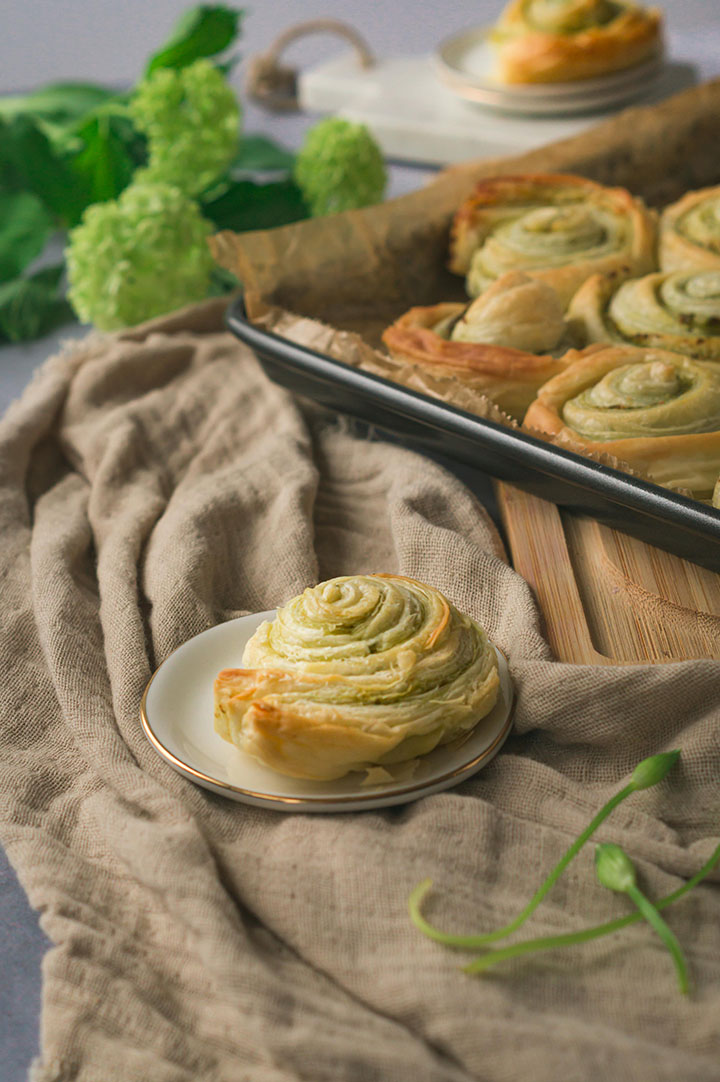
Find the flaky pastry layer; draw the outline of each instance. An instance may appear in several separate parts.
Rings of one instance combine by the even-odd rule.
[[[518,269],[548,284],[557,292],[565,308],[584,281],[594,273],[613,274],[619,279],[642,275],[655,269],[656,216],[623,188],[609,188],[582,177],[566,174],[528,174],[496,177],[481,181],[456,213],[451,230],[449,269],[465,276],[469,295],[477,296],[503,274]]]
[[[521,420],[540,386],[564,368],[564,362],[549,354],[538,354],[507,346],[478,342],[453,340],[447,336],[447,328],[458,321],[467,307],[461,304],[444,303],[432,306],[411,308],[383,333],[383,342],[394,357],[411,361],[436,374],[452,375],[478,392],[488,397],[513,418]]]
[[[689,490],[699,498],[709,498],[720,470],[720,363],[689,358],[672,352],[628,346],[590,347],[586,350],[569,352],[567,368],[541,388],[525,419],[525,426],[551,436],[556,443],[616,457],[662,486]]]
[[[509,84],[571,82],[600,76],[632,67],[658,54],[662,47],[662,15],[657,9],[648,9],[620,0],[568,0],[566,4],[550,3],[546,0],[512,0],[501,16],[492,37],[497,50],[500,78]]]
[[[568,319],[574,334],[583,345],[599,342],[630,344],[674,351],[694,357],[720,361],[720,269],[713,271],[692,271],[658,272],[619,284],[611,278],[596,274],[584,283],[575,295],[568,310]]]
[[[659,241],[659,261],[661,269],[666,271],[683,270],[720,270],[720,185],[686,193],[681,199],[664,209],[660,218]]]
[[[222,737],[283,775],[320,780],[337,779],[352,771],[409,760],[470,730],[495,704],[499,688],[496,653],[483,630],[431,587],[399,575],[369,575],[341,577],[309,589],[279,610],[274,621],[263,623],[246,645],[242,668],[222,671],[215,682],[215,729]]]

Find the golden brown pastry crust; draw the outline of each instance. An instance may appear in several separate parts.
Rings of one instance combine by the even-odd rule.
[[[659,232],[659,262],[661,270],[670,271],[685,269],[704,270],[720,270],[720,185],[689,192],[676,202],[667,207],[661,214]]]
[[[627,346],[595,346],[579,351],[570,351],[565,358],[569,363],[565,370],[542,387],[525,417],[525,428],[549,435],[558,445],[589,452],[594,456],[606,454],[624,462],[658,484],[675,489],[687,489],[699,498],[709,498],[720,469],[720,428],[703,432],[685,432],[675,435],[646,435],[609,439],[590,439],[568,425],[563,417],[567,404],[598,384],[608,373],[628,365],[655,363],[671,366],[692,366],[720,381],[720,366],[712,362],[693,360],[671,352]],[[701,392],[692,406],[697,410],[700,424],[705,420],[702,413],[705,396]],[[692,423],[692,411],[681,417],[682,424]],[[633,409],[626,409],[625,418],[633,413]]]
[[[594,275],[582,285],[571,301],[567,317],[578,343],[583,346],[598,342],[628,344],[680,352],[688,356],[720,361],[720,270],[694,274],[690,272],[657,272],[621,283],[608,276]],[[716,277],[718,284],[711,297],[708,289],[684,300],[688,285],[714,282]]]
[[[460,304],[443,303],[433,306],[411,308],[384,332],[383,341],[394,357],[408,360],[438,374],[451,375],[492,400],[513,418],[521,419],[539,387],[565,367],[565,362],[547,354],[540,355],[508,347],[471,342],[453,341],[437,333],[436,329],[461,316],[467,306]]]
[[[499,691],[497,655],[481,626],[457,610],[438,590],[403,576],[379,574],[340,577],[310,588],[278,610],[274,620],[263,622],[245,646],[242,669],[223,670],[215,681],[215,729],[221,737],[284,775],[325,780],[340,778],[350,771],[407,761],[467,733],[494,707]]]
[[[528,174],[496,177],[481,181],[457,211],[451,229],[449,270],[468,277],[470,295],[476,295],[494,279],[511,270],[520,270],[552,286],[566,307],[581,284],[593,273],[615,274],[618,280],[651,272],[655,268],[656,216],[624,188],[609,188],[582,177],[569,174]],[[539,242],[523,251],[523,229]],[[584,233],[589,227],[595,240],[583,249]],[[543,247],[543,234],[547,235],[548,245]]]
[[[541,28],[532,19],[532,8],[536,0],[513,0],[498,22],[494,37],[497,48],[501,80],[511,84],[571,82],[600,76],[631,67],[648,59],[659,52],[662,46],[662,14],[656,9],[646,9],[623,3],[616,3],[617,15],[595,25],[581,25],[576,29],[563,29],[560,14],[556,33],[551,27]],[[610,7],[607,2],[595,6]],[[590,11],[586,23],[593,19]]]

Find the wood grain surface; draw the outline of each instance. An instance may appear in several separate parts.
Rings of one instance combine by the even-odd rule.
[[[500,482],[495,489],[514,567],[533,588],[543,615],[546,635],[558,660],[586,664],[615,665],[650,661],[659,663],[692,658],[720,658],[720,576],[580,515],[567,513],[555,505]]]

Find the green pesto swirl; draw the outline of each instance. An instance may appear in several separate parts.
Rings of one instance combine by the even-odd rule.
[[[676,224],[676,231],[693,243],[712,252],[720,254],[720,194],[716,191],[699,202],[679,218]]]
[[[529,28],[548,34],[575,34],[595,27],[607,25],[621,13],[623,7],[612,0],[526,0],[523,9],[525,20]]]
[[[667,312],[674,318],[677,325],[686,328],[690,326],[696,330],[709,330],[715,334],[720,333],[720,271],[707,271],[699,273],[683,272],[668,275],[660,285],[659,292],[660,299]]]
[[[215,680],[215,728],[220,736],[267,766],[289,776],[325,780],[341,778],[349,772],[404,762],[468,733],[494,706],[499,693],[498,658],[483,629],[432,587],[404,577],[383,574],[340,577],[309,588],[279,609],[274,620],[262,623],[245,646],[242,668],[222,670]]]
[[[608,310],[609,317],[621,338],[628,341],[647,335],[665,335],[683,338],[692,335],[711,337],[720,336],[720,271],[679,271],[667,274],[657,273],[623,283],[611,299]],[[715,351],[720,355],[720,339]]]
[[[314,683],[312,699],[317,702],[368,705],[403,703],[409,714],[439,722],[443,713],[466,717],[473,712],[467,709],[473,699],[472,684],[481,685],[495,665],[495,654],[482,628],[447,602],[437,590],[396,576],[353,576],[337,578],[308,589],[279,610],[273,622],[263,623],[246,647],[242,663],[248,667],[280,670],[302,676],[326,676],[328,681]],[[404,710],[394,716],[404,717]]]
[[[579,260],[596,261],[623,248],[627,237],[627,225],[621,217],[596,204],[567,203],[563,205],[520,208],[520,212],[497,225],[473,256],[468,279],[469,291],[474,295],[482,292],[492,280],[511,270],[527,270],[561,267]]]
[[[720,365],[711,362],[695,361],[678,355],[676,361],[667,353],[654,357],[650,350],[644,362],[625,365],[608,372],[596,383],[565,403],[561,415],[567,426],[590,441],[607,441],[628,438],[668,436],[710,432],[720,430]]]

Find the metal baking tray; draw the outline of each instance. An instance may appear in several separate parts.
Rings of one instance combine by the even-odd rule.
[[[246,317],[242,297],[231,304],[226,317],[229,329],[255,352],[268,376],[283,387],[438,452],[568,509],[593,517],[605,524],[714,571],[720,572],[720,512],[716,509],[477,416],[337,360],[253,325]]]

